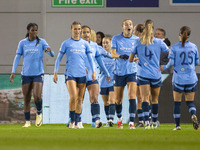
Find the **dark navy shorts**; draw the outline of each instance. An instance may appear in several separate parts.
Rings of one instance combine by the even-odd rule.
[[[150,85],[151,88],[155,88],[163,86],[162,85],[162,78],[156,79],[151,79],[140,77],[138,75],[137,79],[137,83],[139,86],[142,85],[148,85],[146,84]]]
[[[86,83],[86,87],[93,84],[99,84],[97,80],[93,81],[87,81]]]
[[[22,81],[22,85],[34,82],[39,82],[43,83],[44,79],[44,74],[40,74],[42,75],[32,76],[24,76],[22,75],[21,77]]]
[[[110,86],[112,87],[102,88],[100,90],[100,94],[103,95],[109,95],[110,90],[111,91],[114,91],[114,86]]]
[[[129,82],[137,82],[136,77],[136,73],[132,73],[134,74],[123,75],[125,76],[119,76],[115,74],[114,77],[114,86],[120,86],[122,87],[127,86],[125,85]]]
[[[173,83],[172,87],[173,91],[175,91],[179,93],[181,93],[185,92],[186,93],[195,92],[197,87],[197,82],[193,84],[181,85],[174,83]]]
[[[65,82],[67,82],[69,80],[73,80],[79,84],[84,83],[86,83],[86,76],[82,77],[73,77],[65,75]]]

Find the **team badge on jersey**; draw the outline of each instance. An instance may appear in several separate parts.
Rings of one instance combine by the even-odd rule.
[[[132,48],[134,48],[135,44],[135,42],[132,42]]]
[[[84,48],[85,48],[85,45],[80,45]]]

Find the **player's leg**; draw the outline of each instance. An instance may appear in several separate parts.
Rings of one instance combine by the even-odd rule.
[[[76,81],[72,80],[67,80],[66,85],[70,96],[69,103],[69,110],[71,121],[69,125],[69,128],[74,128],[75,122],[75,106],[77,105],[75,105],[78,98],[77,83]]]
[[[139,86],[137,86],[136,96],[137,98],[137,111],[139,122],[136,126],[137,127],[144,127],[144,114],[142,108],[142,99],[140,93]]]
[[[39,82],[33,82],[33,95],[37,111],[36,117],[36,121],[35,124],[37,127],[41,126],[42,122],[42,91],[43,83]]]
[[[144,114],[145,128],[146,129],[150,129],[149,114],[149,96],[150,84],[143,84],[142,86],[142,83],[139,87],[141,95],[142,101],[142,109]]]
[[[152,106],[152,119],[153,125],[152,123],[152,128],[155,128],[153,129],[157,128],[157,124],[158,112],[158,100],[160,92],[160,87],[152,88],[154,87],[151,88],[152,102],[151,100]]]
[[[24,110],[25,120],[26,122],[24,126],[22,127],[29,127],[31,126],[30,119],[30,105],[32,90],[32,84],[30,83],[26,83],[28,84],[22,84],[22,89],[24,100]]]
[[[127,85],[128,89],[129,105],[129,121],[130,119],[129,124],[129,129],[135,129],[134,123],[135,119],[136,111],[136,97],[137,83],[135,82],[128,82]]]
[[[122,108],[123,94],[124,88],[126,85],[126,76],[120,76],[114,75],[114,90],[116,105],[116,111],[118,120],[117,123],[117,128],[121,129],[123,128],[122,119]]]
[[[93,116],[94,114],[93,119],[94,119],[96,124],[96,128],[100,128],[102,126],[102,122],[100,120],[100,106],[98,102],[99,86],[99,84],[97,83],[93,83],[95,84],[91,84],[87,86],[87,87],[89,94],[91,105],[91,110],[92,108],[91,112],[93,112]]]
[[[182,96],[182,92],[173,91],[174,105],[174,114],[173,115],[175,120],[176,126],[177,127],[172,130],[180,130],[181,129],[180,126],[180,115],[181,117],[180,110]]]
[[[103,91],[101,87],[101,92],[100,93],[102,97],[104,104],[104,110],[106,115],[107,121],[107,123],[105,127],[109,127],[108,123],[109,119],[109,95],[105,95],[108,93],[103,93]],[[103,88],[106,89],[107,92],[107,88]]]
[[[114,90],[116,103],[116,111],[118,120],[117,123],[117,128],[121,128],[119,129],[123,128],[122,119],[122,105],[123,95],[124,87],[116,86],[114,86]]]
[[[198,118],[197,120],[196,112],[196,108],[194,104],[194,100],[196,88],[197,83],[194,83],[196,84],[186,86],[185,95],[185,100],[188,107],[188,109],[191,115],[191,117],[193,124],[194,129],[197,130],[199,127]]]
[[[109,121],[108,122],[110,127],[112,127],[114,123],[113,123],[115,112],[115,102],[114,91],[114,87],[112,86],[113,87],[109,87]]]
[[[77,84],[78,92],[78,96],[76,104],[75,117],[75,127],[80,128],[84,128],[81,121],[80,120],[81,116],[80,116],[82,112],[82,105],[84,97],[86,85],[86,83],[80,83],[82,84]]]

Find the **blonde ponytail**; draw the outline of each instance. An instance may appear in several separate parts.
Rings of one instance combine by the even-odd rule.
[[[146,20],[144,25],[145,27],[140,38],[140,40],[141,44],[146,45],[152,44],[153,42],[153,31],[154,27],[153,22],[152,20]]]

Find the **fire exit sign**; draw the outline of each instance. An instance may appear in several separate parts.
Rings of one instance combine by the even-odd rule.
[[[51,6],[55,8],[66,8],[64,7],[73,8],[97,8],[104,7],[104,2],[105,4],[104,0],[51,0]]]

